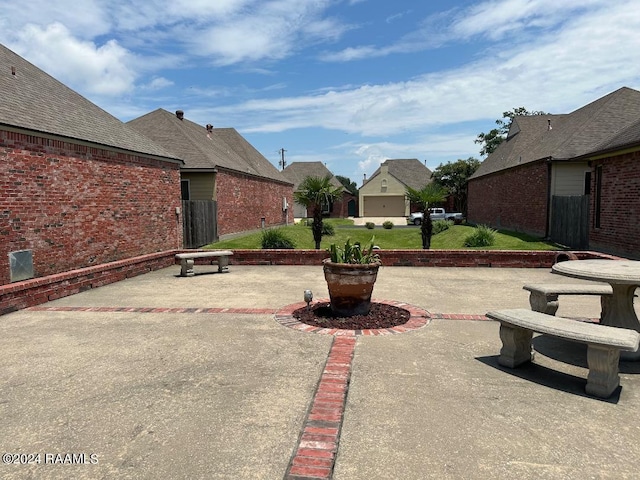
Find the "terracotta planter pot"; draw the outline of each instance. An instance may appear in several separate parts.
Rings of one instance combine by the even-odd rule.
[[[324,274],[328,285],[332,313],[337,316],[346,317],[357,315],[365,315],[369,313],[371,306],[371,297],[380,264],[376,263],[363,265],[359,264],[334,263],[326,259],[323,263]]]

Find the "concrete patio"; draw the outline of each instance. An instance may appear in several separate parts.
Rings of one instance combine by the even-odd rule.
[[[640,459],[640,363],[620,362],[622,388],[606,401],[585,396],[586,347],[542,336],[535,339],[536,363],[513,371],[497,366],[500,343],[497,323],[481,319],[486,310],[529,306],[525,283],[577,283],[572,279],[551,274],[548,269],[382,267],[373,299],[402,301],[429,312],[429,324],[408,333],[354,337],[353,360],[346,366],[348,386],[331,468],[320,454],[315,462],[296,463],[295,450],[314,444],[304,440],[314,400],[338,337],[301,331],[275,322],[275,315],[282,307],[301,302],[304,289],[310,288],[317,299],[328,297],[321,267],[231,265],[229,273],[217,273],[217,266],[196,266],[196,277],[180,278],[178,265],[0,317],[0,446],[3,454],[41,454],[41,464],[0,465],[1,479],[115,478],[232,479],[332,478],[338,480],[381,479],[496,479],[637,478]],[[561,297],[559,316],[598,317],[600,300],[593,297]],[[62,464],[67,453],[86,464]]]

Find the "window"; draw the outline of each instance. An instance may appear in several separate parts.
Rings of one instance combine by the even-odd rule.
[[[584,195],[590,195],[591,185],[591,171],[587,171],[586,173],[585,171],[584,186]]]
[[[387,190],[387,181],[386,179],[382,179],[381,184],[381,192],[386,192]]]
[[[186,180],[181,180],[180,185],[181,183],[181,196],[182,200],[190,200],[190,182],[187,178]]]
[[[594,224],[595,228],[601,228],[601,211],[602,177],[602,165],[597,165],[595,171],[595,201]]]

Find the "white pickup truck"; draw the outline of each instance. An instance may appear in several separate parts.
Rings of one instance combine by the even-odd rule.
[[[430,208],[430,216],[432,221],[437,220],[450,220],[454,221],[463,219],[463,214],[458,212],[446,212],[444,208]],[[423,212],[415,212],[410,215],[407,219],[407,224],[419,225],[422,223],[423,217]]]

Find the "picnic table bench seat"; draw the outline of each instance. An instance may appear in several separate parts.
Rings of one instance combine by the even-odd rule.
[[[532,340],[533,332],[542,333],[580,343],[587,344],[587,360],[589,372],[585,389],[587,394],[602,398],[608,398],[620,384],[619,371],[620,350],[634,352],[638,350],[640,342],[640,333],[634,330],[607,326],[576,321],[526,309],[510,309],[488,312],[487,317],[500,322],[500,335],[502,346],[498,363],[503,366],[513,368],[533,360]]]
[[[555,315],[559,307],[558,295],[597,295],[601,297],[601,320],[608,310],[611,300],[613,291],[611,285],[594,283],[590,284],[582,283],[584,284],[530,284],[524,285],[523,289],[530,291],[529,301],[532,310],[550,315]]]
[[[183,253],[179,253],[175,255],[175,259],[180,260],[181,266],[181,271],[180,276],[193,276],[194,272],[193,267],[194,267],[195,259],[204,258],[212,258],[211,264],[212,263],[217,260],[218,268],[218,272],[228,271],[229,257],[233,255],[233,252],[228,250],[217,250],[215,251],[202,251]]]

